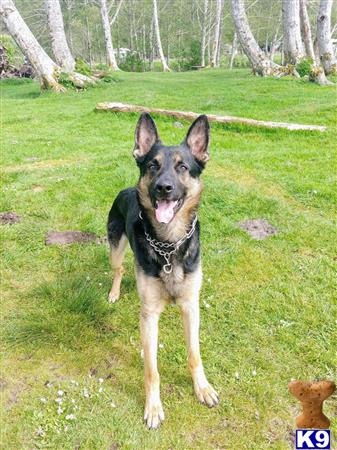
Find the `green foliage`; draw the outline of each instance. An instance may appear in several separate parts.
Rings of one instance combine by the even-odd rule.
[[[119,66],[121,70],[129,72],[143,72],[145,69],[145,65],[139,53],[137,52],[130,52],[119,62]]]
[[[182,57],[178,58],[179,70],[184,71],[193,70],[196,66],[200,66],[201,60],[201,54],[200,41],[198,40],[192,40],[189,46],[184,48],[182,52]]]
[[[69,89],[73,89],[74,87],[74,85],[68,74],[64,72],[61,72],[58,78],[58,82],[66,88]]]
[[[5,47],[6,51],[6,55],[8,59],[9,64],[10,64],[14,66],[19,67],[23,64],[24,60],[22,53],[11,36],[6,34],[2,34],[1,36],[0,34],[0,46],[1,46]]]
[[[92,71],[89,65],[85,60],[81,58],[77,58],[76,60],[75,67],[75,71],[84,75],[90,76],[92,73]]]
[[[308,58],[308,59],[303,58],[296,66],[296,69],[300,76],[302,77],[306,76],[310,74],[311,68],[313,62],[312,59]]]
[[[286,450],[292,446],[292,432],[298,405],[286,388],[290,379],[336,379],[335,222],[336,191],[335,186],[335,87],[322,88],[300,80],[253,77],[250,70],[207,70],[176,73],[116,73],[119,84],[101,84],[99,89],[89,89],[79,94],[73,90],[61,95],[41,91],[37,82],[1,83],[2,107],[2,189],[0,211],[14,211],[22,217],[21,223],[1,227],[2,262],[1,269],[2,346],[1,401],[6,414],[1,414],[1,446],[5,449],[154,449],[230,449]],[[201,292],[201,348],[206,374],[221,396],[220,406],[210,410],[196,402],[187,368],[187,358],[179,307],[167,307],[160,320],[158,356],[166,420],[159,431],[148,432],[141,421],[144,404],[143,366],[139,328],[139,304],[131,252],[127,253],[119,303],[107,305],[111,276],[106,245],[45,246],[44,239],[49,230],[83,230],[105,236],[108,208],[119,191],[138,182],[138,169],[131,155],[137,114],[94,113],[95,103],[110,100],[171,109],[240,116],[273,121],[320,124],[328,126],[326,133],[304,132],[246,127],[233,124],[211,124],[211,157],[202,175],[205,186],[199,211],[204,279]],[[263,217],[279,230],[276,236],[256,242],[237,226],[241,220]],[[183,130],[174,126],[175,118],[155,117],[162,142],[169,145],[181,142],[191,123],[182,121]],[[337,433],[334,401],[326,401],[324,412],[332,419],[332,433]]]

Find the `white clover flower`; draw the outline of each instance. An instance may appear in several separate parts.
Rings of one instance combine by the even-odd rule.
[[[235,378],[238,379],[240,378],[240,376],[239,372],[235,372]]]
[[[57,392],[60,397],[63,396],[64,392],[62,390],[58,390],[58,392]]]
[[[36,431],[36,435],[39,436],[44,436],[45,434],[44,430],[40,425]]]
[[[60,406],[57,410],[57,412],[59,415],[63,413],[63,410]]]
[[[101,288],[103,284],[101,282],[97,284],[100,286]]]
[[[205,307],[208,308],[212,307],[211,306],[209,303],[205,303]]]
[[[73,399],[71,399],[71,403],[75,404],[77,402]]]
[[[257,374],[256,370],[253,370],[252,373],[253,376],[256,376]]]
[[[40,400],[42,403],[46,403],[47,401],[48,400],[44,397],[41,397]]]
[[[102,378],[98,378],[98,382],[101,383],[105,382],[104,381],[104,379]]]
[[[163,349],[164,348],[164,344],[160,343],[159,346],[159,348]]]
[[[87,389],[84,389],[83,392],[83,396],[87,398],[89,397],[89,393]]]
[[[112,408],[116,408],[116,404],[113,402],[111,402],[110,405]]]
[[[59,404],[62,404],[63,401],[62,398],[57,398],[56,400],[55,398],[55,402]]]
[[[103,387],[100,387],[98,391],[99,393],[103,392]]]
[[[76,418],[74,414],[69,414],[65,416],[66,420],[75,420]]]

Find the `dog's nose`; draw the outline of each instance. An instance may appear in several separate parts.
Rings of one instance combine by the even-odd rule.
[[[167,182],[161,182],[163,183],[158,183],[156,186],[156,190],[158,194],[167,194],[173,191],[173,186]]]

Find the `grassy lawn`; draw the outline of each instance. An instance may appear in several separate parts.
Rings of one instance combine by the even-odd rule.
[[[291,379],[336,379],[336,336],[335,262],[335,113],[336,91],[297,80],[253,78],[248,71],[205,71],[188,73],[118,73],[116,82],[78,93],[40,95],[38,85],[32,82],[2,82],[2,157],[3,193],[0,211],[14,211],[22,217],[20,224],[2,226],[2,334],[4,345],[1,375],[1,448],[8,450],[40,448],[63,449],[293,449],[294,420],[299,411],[298,402],[288,393],[287,384]],[[205,187],[201,210],[204,280],[201,297],[201,347],[207,375],[222,397],[218,408],[210,410],[199,404],[193,396],[179,310],[169,306],[161,317],[159,359],[162,399],[167,419],[159,431],[147,432],[142,422],[144,398],[141,350],[138,326],[139,304],[135,284],[132,255],[128,254],[120,301],[110,307],[106,301],[111,280],[106,245],[44,246],[45,233],[52,230],[82,230],[104,235],[107,213],[118,191],[137,182],[138,172],[132,157],[133,136],[137,115],[93,112],[97,101],[117,101],[207,113],[232,114],[259,119],[328,125],[327,133],[292,132],[241,127],[212,125],[211,159],[203,175]],[[238,221],[263,217],[279,230],[276,236],[256,242],[237,226]],[[179,143],[188,129],[187,122],[182,130],[173,126],[174,119],[155,118],[164,144]],[[333,421],[336,446],[337,404],[331,399],[326,402],[325,411]]]

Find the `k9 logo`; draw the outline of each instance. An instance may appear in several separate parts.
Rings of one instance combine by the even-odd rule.
[[[330,449],[330,430],[317,430],[298,429],[296,432],[296,450],[303,449]]]

